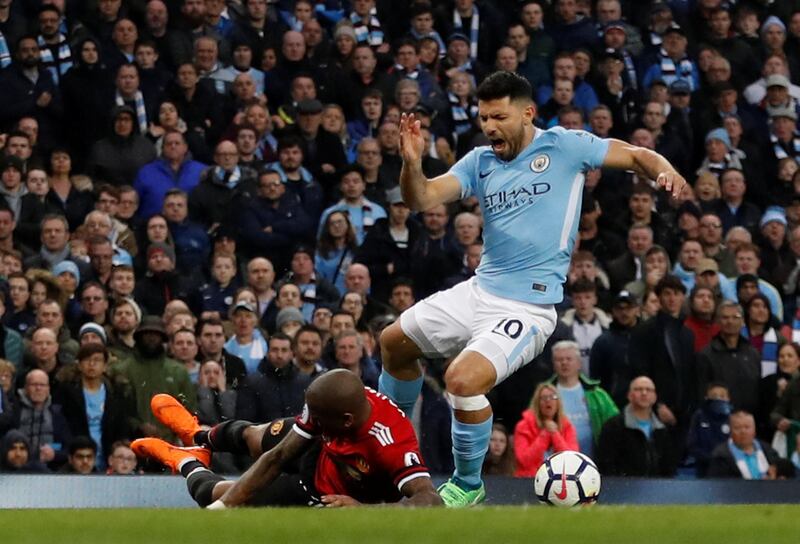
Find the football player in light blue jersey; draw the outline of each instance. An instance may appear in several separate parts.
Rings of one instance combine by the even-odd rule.
[[[479,199],[484,219],[484,251],[475,277],[425,299],[403,313],[399,320],[383,331],[381,338],[383,369],[379,387],[409,415],[418,398],[422,382],[419,357],[455,357],[445,372],[446,394],[453,409],[452,430],[455,473],[438,491],[448,507],[470,506],[482,502],[486,494],[480,473],[491,433],[492,411],[485,393],[539,354],[555,328],[556,314],[553,305],[562,301],[562,290],[576,238],[585,170],[604,167],[632,170],[655,181],[676,197],[687,183],[660,154],[619,140],[601,139],[586,132],[555,128],[545,131],[534,128],[536,109],[528,81],[514,73],[498,72],[486,78],[478,91],[480,126],[492,145],[475,148],[443,175],[428,181],[422,172],[421,163],[424,140],[413,114],[401,117],[401,154],[403,161],[400,183],[404,200],[416,212],[474,195]]]

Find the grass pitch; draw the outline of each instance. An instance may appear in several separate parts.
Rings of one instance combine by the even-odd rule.
[[[410,544],[431,543],[464,544],[478,542],[501,544],[512,542],[560,544],[564,542],[631,544],[679,543],[683,544],[788,543],[800,543],[800,506],[749,505],[745,506],[648,507],[597,506],[589,509],[568,511],[545,507],[487,507],[468,510],[373,508],[338,510],[306,509],[248,509],[220,512],[196,510],[14,510],[0,512],[0,523],[4,542],[19,544],[46,542],[70,544],[97,543],[107,544],[206,543],[262,544],[311,542],[316,543],[393,543]]]

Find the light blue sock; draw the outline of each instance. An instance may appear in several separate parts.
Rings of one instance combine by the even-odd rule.
[[[455,469],[453,480],[461,487],[468,490],[478,489],[482,483],[481,476],[481,471],[484,459],[487,452],[491,435],[492,423],[492,416],[482,423],[470,424],[459,422],[453,414],[452,423],[452,438]]]
[[[379,391],[393,400],[409,419],[412,417],[414,407],[420,394],[423,382],[422,376],[412,381],[399,380],[390,375],[388,371],[384,370],[379,377]]]

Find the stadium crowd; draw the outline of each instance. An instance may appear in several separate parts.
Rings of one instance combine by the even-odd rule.
[[[134,473],[145,469],[128,446],[131,439],[148,435],[176,440],[150,413],[150,396],[164,391],[180,399],[207,426],[232,418],[263,422],[299,413],[308,384],[327,369],[348,368],[375,389],[381,368],[379,333],[414,302],[473,276],[481,258],[481,204],[475,198],[412,215],[399,190],[399,115],[415,112],[427,143],[422,167],[427,177],[439,176],[474,146],[484,144],[474,89],[493,70],[516,71],[534,86],[538,127],[563,126],[648,147],[664,155],[690,183],[676,200],[630,172],[587,171],[578,235],[557,328],[544,353],[490,393],[496,423],[483,472],[532,477],[545,455],[567,449],[586,451],[607,475],[765,478],[792,477],[800,464],[800,12],[799,0],[449,0],[0,0],[0,472]],[[448,405],[442,394],[443,361],[425,361],[425,384],[413,418],[427,466],[437,473],[452,471]],[[239,473],[247,464],[232,454],[214,454],[217,471]]]

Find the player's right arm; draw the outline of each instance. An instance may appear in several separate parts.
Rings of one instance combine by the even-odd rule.
[[[225,494],[220,499],[226,508],[246,505],[256,492],[272,483],[280,474],[284,465],[289,461],[297,458],[308,448],[312,440],[294,430],[287,434],[277,446],[262,454],[259,458]]]
[[[404,202],[414,211],[424,211],[440,204],[444,204],[457,200],[461,197],[461,185],[459,181],[453,174],[447,173],[429,180],[424,175],[421,164],[425,142],[420,132],[420,123],[413,114],[402,114],[400,125],[400,151],[403,162],[400,177],[400,185]]]

